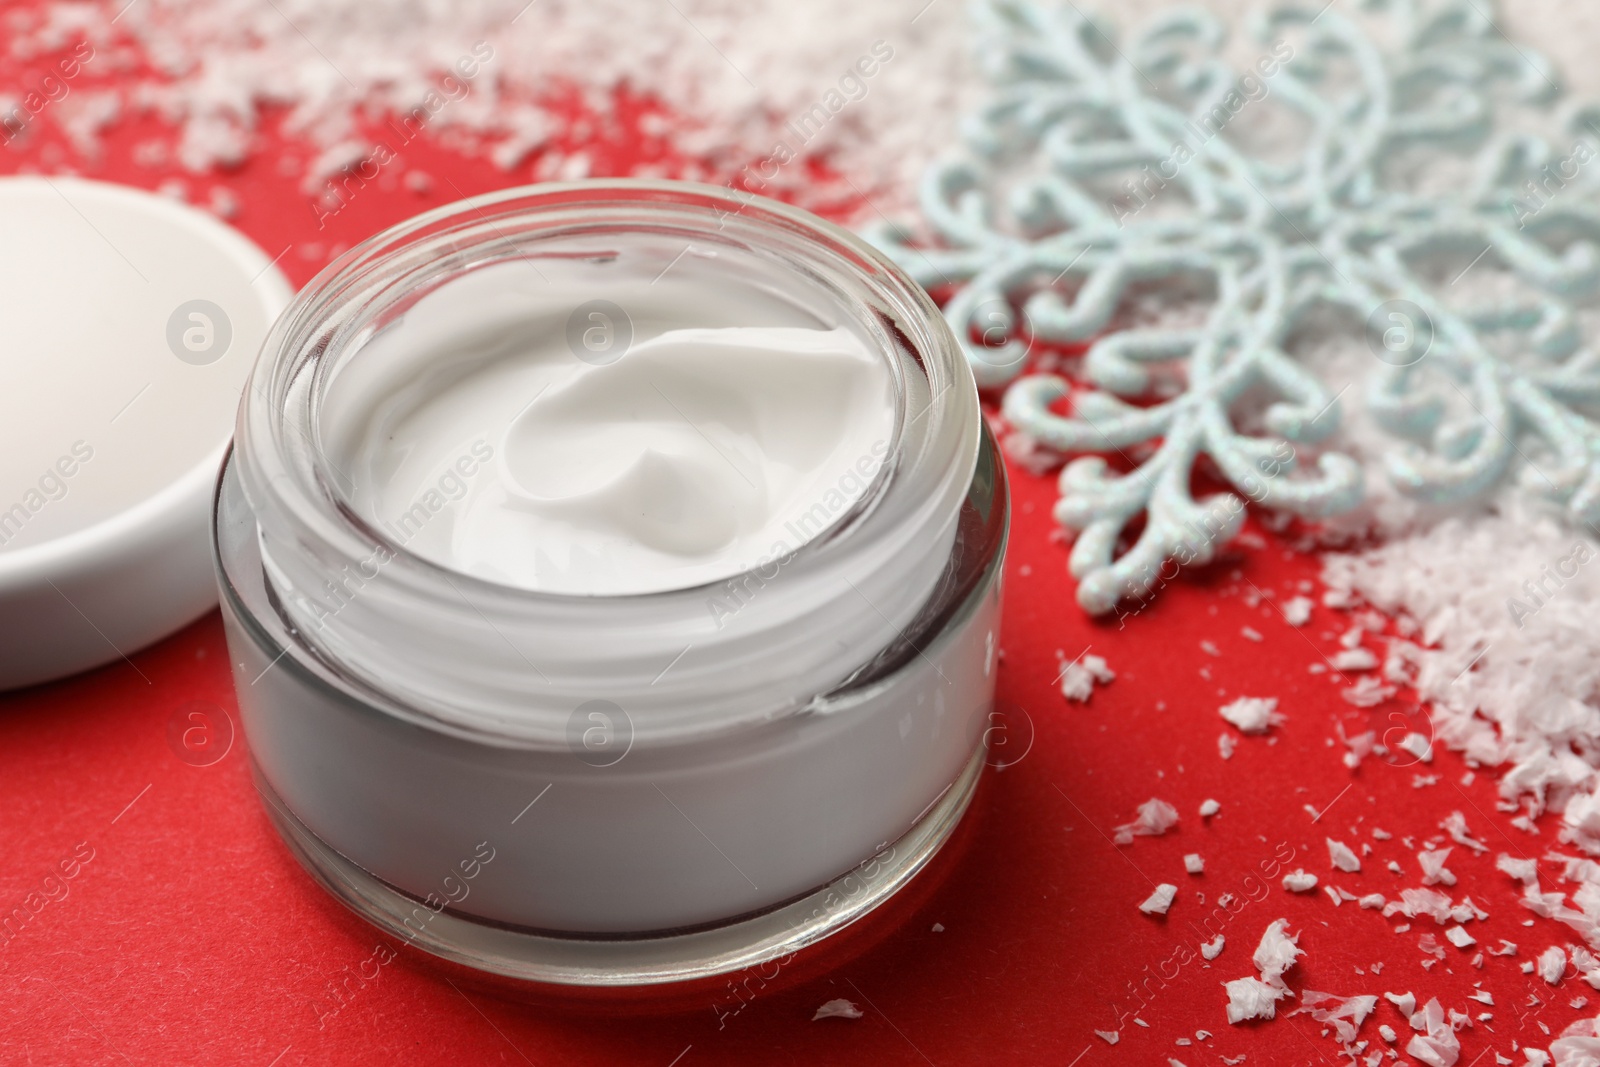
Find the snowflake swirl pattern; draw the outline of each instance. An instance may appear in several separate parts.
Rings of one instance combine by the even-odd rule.
[[[1339,429],[1341,400],[1292,349],[1291,339],[1332,315],[1354,325],[1377,357],[1365,385],[1367,411],[1394,438],[1385,473],[1403,492],[1440,505],[1480,499],[1518,470],[1524,483],[1586,524],[1600,518],[1600,353],[1583,344],[1577,309],[1600,288],[1600,213],[1593,208],[1600,107],[1567,106],[1565,141],[1497,130],[1497,101],[1549,110],[1561,101],[1549,64],[1504,37],[1481,0],[1365,4],[1390,30],[1380,43],[1366,21],[1328,6],[1276,5],[1248,25],[1262,57],[1242,73],[1221,58],[1227,35],[1215,17],[1189,8],[1169,11],[1124,41],[1070,5],[983,0],[978,54],[996,95],[964,125],[965,152],[930,169],[920,195],[932,242],[886,225],[870,235],[926,287],[953,292],[944,309],[983,388],[1007,387],[1002,410],[1012,428],[1050,451],[1076,455],[1061,471],[1057,520],[1077,534],[1069,565],[1083,609],[1098,615],[1154,589],[1167,562],[1204,563],[1241,528],[1247,500],[1312,519],[1351,510],[1363,500],[1362,466],[1325,442]],[[1515,297],[1462,308],[1427,265],[1452,256],[1497,267],[1516,281]],[[1299,127],[1291,155],[1256,150],[1228,124],[1270,86],[1277,104]],[[1195,290],[1206,292],[1203,322],[1116,328],[1135,292]],[[1032,341],[1086,346],[1080,390],[1056,374],[1025,371]],[[1462,160],[1466,178],[1429,190],[1397,163],[1409,152]],[[1192,486],[1202,459],[1236,490],[1197,498]],[[1153,369],[1180,367],[1179,388],[1153,391]],[[1261,407],[1254,426],[1240,426],[1243,400]]]

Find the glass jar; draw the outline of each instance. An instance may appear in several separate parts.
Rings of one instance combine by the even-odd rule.
[[[244,731],[263,799],[294,854],[334,895],[370,921],[426,951],[501,976],[570,985],[623,986],[703,978],[789,955],[871,911],[924,866],[962,817],[980,774],[992,695],[1008,502],[1003,471],[956,340],[929,297],[881,254],[848,232],[792,207],[727,189],[683,183],[602,180],[512,189],[447,206],[397,226],[343,255],[305,288],[272,330],[246,393],[215,508],[216,564]],[[501,585],[426,560],[350,506],[351,487],[324,447],[340,410],[329,391],[361,382],[362,363],[420,301],[477,272],[514,266],[553,281],[582,275],[584,291],[604,298],[609,277],[670,270],[693,249],[693,284],[781,299],[820,323],[848,323],[879,352],[893,376],[896,412],[885,455],[860,493],[822,532],[723,582],[644,595],[569,596]]]

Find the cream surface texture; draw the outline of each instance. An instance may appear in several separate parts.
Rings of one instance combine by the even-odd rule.
[[[749,324],[727,291],[644,280],[611,301],[586,301],[566,285],[530,282],[527,269],[506,265],[485,269],[435,290],[374,339],[353,372],[334,386],[324,426],[338,426],[330,453],[357,510],[397,544],[441,566],[503,585],[564,594],[638,594],[693,587],[739,574],[810,541],[849,511],[881,469],[894,428],[895,383],[885,362],[852,329],[815,322],[774,300],[764,324]]]

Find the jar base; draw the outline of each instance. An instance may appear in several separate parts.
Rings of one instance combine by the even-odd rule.
[[[762,913],[717,926],[661,936],[592,938],[551,936],[491,923],[447,910],[435,913],[419,932],[413,919],[420,903],[346,858],[318,838],[291,812],[261,774],[254,775],[267,812],[293,855],[323,888],[361,918],[423,952],[480,972],[524,982],[599,990],[697,982],[783,960],[856,922],[890,899],[931,861],[953,834],[975,794],[988,750],[981,741],[956,779],[908,832],[850,871],[801,898]]]

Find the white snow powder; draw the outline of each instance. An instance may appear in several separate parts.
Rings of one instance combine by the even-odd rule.
[[[1564,974],[1567,963],[1567,957],[1565,951],[1559,946],[1550,946],[1538,958],[1536,962],[1537,973],[1550,985],[1557,985]]]
[[[1284,876],[1282,884],[1285,889],[1297,893],[1309,892],[1315,889],[1318,883],[1317,877],[1301,869],[1297,869]]]
[[[1330,862],[1335,869],[1349,873],[1355,873],[1361,871],[1361,862],[1354,852],[1344,843],[1330,839],[1325,839],[1329,854]]]
[[[827,1001],[818,1008],[813,1016],[813,1021],[830,1018],[858,1019],[863,1017],[862,1011],[849,1000],[840,998]]]
[[[1301,995],[1301,1007],[1291,1014],[1309,1013],[1316,1021],[1332,1027],[1337,1040],[1348,1048],[1354,1041],[1361,1025],[1376,1007],[1378,998],[1374,995],[1344,997],[1307,989]]]
[[[1271,983],[1278,983],[1283,975],[1304,952],[1298,948],[1298,935],[1287,934],[1287,920],[1279,918],[1268,926],[1251,959],[1260,973],[1262,980]]]
[[[1080,703],[1088,701],[1097,683],[1103,685],[1113,681],[1116,676],[1103,657],[1086,652],[1076,660],[1065,665],[1060,674],[1062,694],[1069,700]]]
[[[1164,883],[1157,886],[1153,892],[1139,906],[1139,910],[1146,915],[1166,915],[1176,895],[1176,886]]]
[[[1271,1019],[1275,1017],[1277,1001],[1286,995],[1286,990],[1268,984],[1254,977],[1246,977],[1223,983],[1228,999],[1226,1014],[1229,1024],[1236,1024],[1246,1020],[1260,1018]]]
[[[1600,547],[1525,500],[1520,489],[1508,489],[1493,503],[1441,520],[1417,521],[1415,514],[1389,529],[1389,542],[1357,554],[1326,557],[1323,577],[1339,599],[1353,606],[1365,602],[1412,625],[1421,642],[1408,647],[1409,681],[1430,708],[1435,737],[1481,766],[1504,767],[1498,789],[1507,803],[1523,803],[1532,817],[1547,809],[1564,814],[1563,838],[1597,855],[1600,847],[1600,749],[1572,741],[1600,733],[1600,631],[1588,618],[1590,606],[1600,599],[1600,568],[1590,565]],[[1419,737],[1402,746],[1426,760],[1432,738]]]
[[[1340,651],[1333,656],[1330,661],[1336,670],[1353,672],[1371,670],[1377,667],[1379,662],[1376,655],[1370,650],[1365,648],[1354,648]]]
[[[1460,1047],[1452,1026],[1445,1018],[1445,1013],[1436,999],[1430,999],[1424,1009],[1411,1017],[1410,1024],[1417,1032],[1406,1045],[1406,1052],[1427,1067],[1453,1067],[1459,1059]]]
[[[1283,717],[1276,712],[1277,700],[1272,698],[1241,697],[1219,708],[1219,712],[1224,719],[1245,734],[1264,734],[1271,726],[1283,722]]]
[[[1278,919],[1268,926],[1252,958],[1260,977],[1246,977],[1223,983],[1228,999],[1226,1012],[1229,1023],[1234,1024],[1250,1019],[1275,1017],[1277,1001],[1290,993],[1281,978],[1303,952],[1297,946],[1297,935],[1286,934],[1287,919]]]
[[[1171,804],[1157,798],[1152,798],[1139,806],[1134,821],[1119,825],[1114,830],[1114,841],[1119,845],[1131,844],[1135,836],[1160,836],[1177,824],[1180,819],[1176,810]]]
[[[1417,858],[1423,872],[1423,884],[1429,886],[1440,884],[1451,886],[1456,885],[1456,877],[1444,864],[1452,849],[1446,848],[1438,850],[1425,850],[1418,852]]]
[[[1535,860],[1530,858],[1517,859],[1507,854],[1501,854],[1497,857],[1496,868],[1501,871],[1520,881],[1526,886],[1533,886],[1537,884],[1537,864]]]
[[[781,189],[836,200],[853,190],[822,188],[806,166],[778,151],[779,144],[802,159],[824,157],[886,213],[906,209],[927,162],[956,142],[956,120],[982,97],[971,54],[976,43],[964,4],[931,4],[917,12],[897,4],[820,0],[801,5],[743,0],[689,0],[643,5],[623,0],[384,0],[214,0],[202,4],[184,0],[100,1],[56,5],[7,27],[12,46],[22,52],[83,35],[107,57],[143,54],[153,69],[150,75],[122,74],[99,113],[118,106],[162,115],[176,127],[155,156],[175,159],[192,172],[240,162],[252,152],[265,107],[286,106],[285,130],[314,148],[309,178],[315,184],[371,154],[375,142],[418,125],[510,170],[524,169],[528,154],[562,137],[566,114],[557,100],[574,89],[602,126],[617,122],[613,106],[618,91],[655,100],[684,121],[646,125],[697,163],[676,176],[721,182],[740,172],[768,180],[755,191]],[[545,161],[536,178],[587,171],[582,149]],[[93,129],[72,131],[92,143]],[[387,114],[399,125],[373,123]]]

